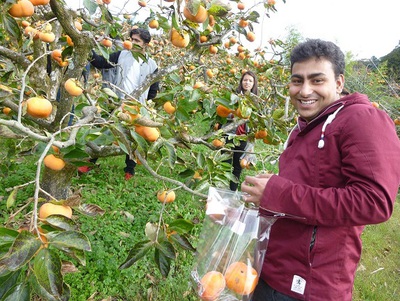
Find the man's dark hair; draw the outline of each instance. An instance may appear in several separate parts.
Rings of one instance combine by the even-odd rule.
[[[337,78],[340,74],[344,74],[345,64],[345,58],[343,53],[337,45],[329,41],[325,41],[318,39],[308,39],[308,40],[299,44],[292,50],[290,59],[291,63],[291,71],[295,62],[302,62],[311,58],[314,57],[318,59],[323,58],[331,62],[332,63],[335,75]]]
[[[138,34],[140,38],[144,41],[144,43],[148,44],[151,40],[151,36],[150,32],[146,29],[140,28],[135,28],[131,30],[129,36],[130,37],[135,34],[135,35]]]

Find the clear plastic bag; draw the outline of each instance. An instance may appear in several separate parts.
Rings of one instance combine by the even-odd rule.
[[[207,201],[206,215],[198,242],[196,260],[191,273],[193,285],[201,300],[212,301],[223,301],[250,300],[253,292],[258,281],[269,238],[270,229],[277,217],[273,216],[269,217],[260,216],[257,208],[251,208],[241,200],[243,195],[239,192],[214,188],[210,188]]]
[[[255,154],[253,153],[254,151],[254,144],[248,142],[244,151],[244,152],[240,158],[240,160],[244,160],[243,159],[250,164],[254,166],[257,164],[257,158]],[[247,165],[246,163],[245,165]]]

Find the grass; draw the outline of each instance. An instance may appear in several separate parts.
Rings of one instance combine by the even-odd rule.
[[[400,227],[400,198],[398,197],[393,216],[387,222],[377,225],[368,225],[362,235],[363,243],[363,251],[361,261],[358,268],[355,281],[355,291],[353,300],[358,301],[373,301],[377,300],[382,301],[400,300],[400,233],[398,230]]]
[[[169,300],[184,300],[193,301],[198,300],[192,289],[190,281],[190,272],[195,256],[188,251],[180,251],[168,277],[164,279],[156,267],[150,254],[126,270],[118,270],[118,266],[124,261],[129,251],[135,243],[145,238],[144,228],[147,222],[158,222],[162,204],[156,199],[156,192],[163,184],[151,176],[142,166],[137,166],[135,178],[126,182],[123,177],[124,157],[120,157],[98,160],[100,166],[89,173],[73,179],[73,189],[81,189],[83,202],[98,205],[106,211],[104,216],[95,218],[76,214],[81,229],[90,239],[93,251],[87,254],[87,266],[77,266],[78,271],[66,275],[65,280],[71,287],[73,301],[97,300],[132,301],[150,300],[154,301]],[[393,216],[388,222],[379,225],[367,226],[363,235],[364,248],[355,283],[354,301],[384,300],[400,300],[400,234],[398,230],[400,225],[400,208],[397,202]],[[34,175],[35,161],[30,157],[23,157],[1,165],[0,206],[0,220],[2,224],[14,208],[6,209],[6,201],[9,194],[5,189],[31,180]],[[189,238],[194,245],[201,229],[201,223],[204,216],[204,203],[179,189],[176,201],[168,205],[163,215],[166,224],[178,216],[193,221],[196,225]],[[15,204],[20,207],[32,194],[32,186],[19,190]]]

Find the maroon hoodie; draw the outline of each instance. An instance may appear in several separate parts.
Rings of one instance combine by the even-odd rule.
[[[264,209],[287,214],[299,218],[287,217],[281,218],[273,225],[262,273],[262,277],[272,288],[300,300],[351,301],[355,273],[362,249],[361,235],[364,225],[382,223],[390,218],[400,183],[400,142],[393,122],[385,112],[372,106],[366,95],[355,93],[340,99],[328,107],[316,118],[308,124],[301,118],[288,139],[287,147],[280,157],[279,164],[279,174],[271,178],[265,188],[260,206]]]

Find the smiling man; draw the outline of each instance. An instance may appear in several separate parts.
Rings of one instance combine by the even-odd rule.
[[[276,221],[271,230],[269,243],[259,283],[251,301],[281,300],[334,301],[351,301],[355,274],[362,250],[361,235],[365,225],[384,222],[390,218],[400,183],[400,144],[393,122],[385,112],[372,106],[366,95],[355,93],[343,96],[345,62],[343,53],[334,43],[315,39],[296,45],[291,55],[291,80],[289,86],[290,98],[299,115],[298,122],[289,136],[286,147],[279,160],[279,175],[263,174],[253,177],[248,175],[241,187],[243,192],[247,193],[245,200],[260,205],[260,213],[279,212],[288,215]]]

